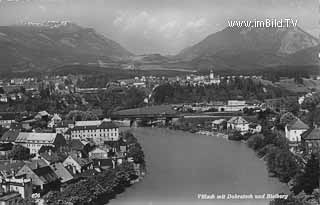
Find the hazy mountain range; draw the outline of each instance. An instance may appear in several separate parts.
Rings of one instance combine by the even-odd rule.
[[[98,65],[113,65],[130,64],[134,63],[147,69],[155,66],[170,68],[200,70],[207,70],[212,68],[216,70],[231,69],[229,70],[256,69],[282,65],[319,65],[319,60],[318,56],[319,50],[319,40],[306,32],[299,28],[228,28],[210,35],[198,43],[190,47],[184,49],[175,56],[162,56],[158,54],[151,54],[138,58],[119,44],[99,34],[93,29],[81,27],[73,23],[65,22],[49,22],[42,24],[29,24],[0,27],[0,69],[22,71],[33,69],[46,70],[69,64]]]
[[[4,26],[0,26],[0,67],[3,69],[15,69],[20,70],[24,68],[47,69],[66,64],[83,64],[108,63],[117,61],[128,58],[132,54],[116,42],[105,37],[99,34],[90,28],[83,28],[73,23],[65,22],[48,22],[43,24],[39,24],[29,23],[24,25]]]
[[[192,65],[198,69],[204,69],[212,65],[218,69],[228,69],[255,68],[279,65],[316,64],[318,63],[318,56],[317,51],[319,40],[304,31],[300,28],[296,27],[297,28],[227,28],[211,35],[195,45],[181,51],[176,57],[184,61],[189,61]]]

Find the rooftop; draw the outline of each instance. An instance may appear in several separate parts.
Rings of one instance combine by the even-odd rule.
[[[228,119],[228,123],[237,124],[246,124],[249,122],[247,121],[242,117],[240,116],[234,116],[236,117],[232,117],[229,121]]]
[[[17,138],[19,134],[19,131],[14,131],[10,130],[6,132],[5,132],[1,138],[0,141],[5,142],[14,142]]]
[[[293,120],[289,123],[287,125],[288,130],[302,130],[306,129],[305,130],[309,129],[309,126],[307,125],[299,119],[294,119],[296,120]]]
[[[58,177],[51,168],[50,166],[44,166],[46,167],[37,168],[39,169],[34,169],[33,172],[45,183],[50,183],[55,181],[59,179]]]
[[[46,143],[53,143],[55,141],[57,134],[58,133],[44,133],[24,132],[20,132],[15,142],[27,142],[46,141]]]
[[[4,113],[0,113],[0,120],[15,120],[16,116],[16,113],[13,113],[9,112],[11,113],[7,112],[7,114],[5,111]]]
[[[21,197],[20,193],[16,192],[11,192],[9,193],[2,193],[0,196],[0,202],[7,201],[14,198]]]
[[[77,121],[75,122],[75,126],[97,126],[101,124],[101,121],[97,120],[98,121],[92,121],[94,120],[90,121]]]
[[[51,168],[60,179],[62,183],[72,180],[73,178],[72,174],[64,167],[62,163],[57,163],[50,165]]]
[[[312,128],[314,129],[310,129],[305,132],[301,135],[302,139],[307,140],[320,140],[320,128]]]

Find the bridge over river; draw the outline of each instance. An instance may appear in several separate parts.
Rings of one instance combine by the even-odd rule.
[[[182,113],[174,110],[172,105],[159,105],[155,106],[150,106],[132,109],[122,110],[115,112],[110,116],[112,120],[131,120],[131,126],[135,122],[140,120],[148,120],[152,125],[152,122],[156,122],[161,119],[166,125],[171,122],[180,118],[191,119],[202,119],[213,120],[217,119],[226,118],[227,119],[242,113],[234,112],[213,112],[191,113]]]
[[[230,141],[222,138],[215,137],[157,128],[137,128],[132,130],[141,143],[145,151],[147,167],[147,174],[143,180],[129,188],[109,203],[112,205],[196,205],[200,204],[229,205],[267,205],[269,201],[265,199],[255,200],[201,200],[197,198],[197,194],[201,193],[216,194],[262,194],[288,192],[288,187],[284,184],[280,183],[276,178],[269,178],[264,162],[257,157],[254,152],[243,143]]]

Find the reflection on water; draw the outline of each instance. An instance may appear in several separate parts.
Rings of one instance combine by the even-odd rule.
[[[265,205],[269,203],[266,199],[255,200],[202,200],[198,199],[198,194],[262,194],[288,192],[286,185],[282,184],[276,179],[268,177],[268,174],[264,162],[256,157],[255,153],[244,144],[210,136],[192,134],[180,131],[174,131],[166,129],[150,128],[138,128],[133,130],[143,147],[146,156],[147,174],[143,180],[129,188],[115,199],[109,203],[113,205],[124,205],[128,204],[141,205],[210,204],[222,204],[231,205],[236,204],[251,205]]]

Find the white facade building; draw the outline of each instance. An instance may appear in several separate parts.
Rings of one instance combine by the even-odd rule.
[[[87,121],[88,123],[87,124],[82,121],[82,123],[78,123],[76,122],[76,126],[72,129],[71,130],[71,139],[76,139],[93,141],[96,145],[102,145],[107,141],[115,141],[119,140],[119,127],[114,123],[110,121],[104,121],[106,120],[102,121]]]
[[[302,133],[303,133],[309,129],[309,126],[304,123],[299,119],[296,119],[292,121],[285,126],[285,135],[288,140],[292,143],[297,143],[301,141],[301,137]]]

